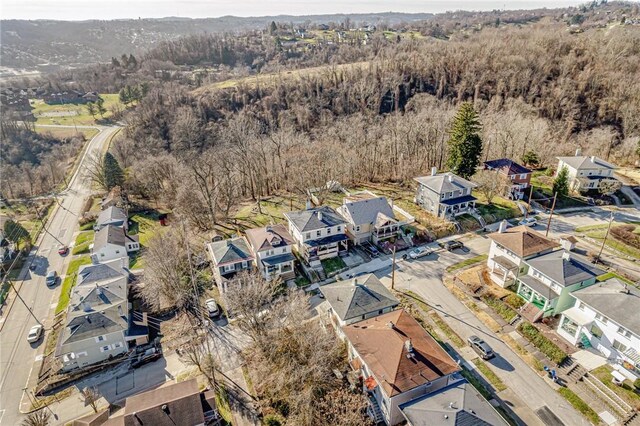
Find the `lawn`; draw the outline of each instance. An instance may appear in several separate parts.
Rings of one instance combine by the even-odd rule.
[[[586,417],[593,424],[601,424],[600,419],[598,415],[588,404],[572,391],[565,387],[560,387],[558,391],[572,406]]]
[[[333,273],[342,269],[346,267],[345,262],[339,257],[333,257],[335,258],[326,259],[321,261],[324,270],[326,275],[329,276]]]
[[[610,232],[606,241],[606,246],[612,249],[620,252],[635,259],[640,259],[640,250],[619,240]],[[576,228],[576,232],[579,232],[601,244],[606,234],[608,225],[606,224],[602,224]],[[614,222],[611,227],[619,226],[624,223]],[[634,233],[640,233],[640,226],[636,226]],[[623,224],[628,225],[628,222]]]
[[[71,291],[76,282],[77,274],[80,267],[91,263],[90,256],[87,255],[71,260],[68,267],[65,278],[63,281],[60,297],[55,311],[56,315],[66,309],[68,305]]]
[[[42,99],[33,99],[29,101],[33,108],[32,112],[36,118],[36,125],[52,125],[95,125],[97,120],[102,118],[99,114],[93,117],[88,113],[86,105],[78,104],[56,104],[52,105],[46,104]],[[103,118],[108,119],[111,115],[110,109],[115,105],[120,104],[124,110],[124,105],[120,103],[118,94],[103,94],[99,95],[104,99],[104,106],[107,110]]]
[[[474,191],[473,194],[478,200],[476,204],[476,207],[484,219],[486,223],[493,223],[505,219],[510,219],[516,217],[523,215],[522,214],[516,202],[497,196],[492,199],[492,203],[488,204],[484,195],[478,191]]]
[[[61,139],[77,137],[83,137],[87,140],[91,139],[100,132],[96,129],[91,129],[83,128],[79,129],[69,128],[61,128],[42,126],[36,125],[35,128],[36,132],[40,134],[50,134],[54,137]]]
[[[451,265],[446,268],[446,272],[451,273],[457,270],[473,265],[483,262],[487,259],[488,255],[486,254],[482,254],[462,261],[455,264]]]
[[[150,213],[137,213],[131,216],[129,219],[132,223],[128,232],[131,235],[138,235],[141,248],[140,251],[130,254],[130,260],[129,269],[144,269],[144,249],[148,244],[151,238],[161,230],[162,226],[160,225],[159,218],[160,212],[154,211]]]
[[[89,247],[92,243],[94,238],[95,232],[92,230],[88,231],[84,231],[79,234],[76,238],[74,246],[72,250],[72,254],[76,255],[89,253]]]
[[[621,387],[612,382],[612,377],[611,373],[613,369],[610,365],[606,364],[593,370],[589,373],[598,379],[606,386],[622,399],[637,410],[640,410],[640,394],[635,391],[634,384],[629,380],[625,380]]]

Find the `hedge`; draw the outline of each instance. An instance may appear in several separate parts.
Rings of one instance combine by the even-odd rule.
[[[542,334],[540,332],[536,327],[527,322],[522,322],[518,327],[518,331],[537,348],[552,361],[559,365],[568,357],[568,354],[565,352],[554,343]]]

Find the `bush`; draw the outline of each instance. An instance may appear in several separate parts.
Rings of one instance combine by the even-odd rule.
[[[635,380],[633,384],[636,389],[639,390],[640,390],[640,378],[639,378]]]
[[[499,315],[506,321],[509,322],[515,318],[517,314],[515,311],[501,300],[496,298],[492,296],[486,296],[481,299],[489,306]]]
[[[640,234],[635,234],[634,232],[636,228],[634,225],[621,225],[612,227],[610,231],[614,238],[631,246],[635,248],[640,249]]]
[[[264,417],[264,424],[267,426],[281,426],[281,422],[279,417],[275,415],[271,414]]]
[[[526,302],[520,297],[515,294],[510,294],[504,298],[503,301],[508,305],[516,310],[521,308]]]
[[[567,358],[568,354],[543,335],[542,335],[538,329],[528,322],[523,322],[518,327],[518,331],[537,348],[552,361],[559,365]]]

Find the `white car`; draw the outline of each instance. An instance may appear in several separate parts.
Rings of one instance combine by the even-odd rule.
[[[409,257],[412,259],[417,259],[421,257],[426,256],[432,253],[431,249],[430,249],[426,247],[419,247],[409,252]]]
[[[208,299],[205,301],[205,305],[208,312],[209,317],[212,318],[217,317],[220,313],[220,311],[215,299]]]
[[[523,225],[531,227],[533,227],[537,225],[537,221],[536,219],[532,217],[528,217],[519,222],[519,225]]]
[[[43,332],[43,326],[39,324],[37,325],[36,325],[31,328],[27,337],[27,341],[30,343],[34,343],[38,341],[42,336]]]

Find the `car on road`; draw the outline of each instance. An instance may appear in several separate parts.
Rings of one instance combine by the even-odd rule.
[[[368,255],[374,258],[378,257],[380,254],[379,250],[376,247],[369,243],[364,243],[363,242],[362,247]]]
[[[210,318],[214,318],[220,315],[220,311],[216,301],[215,299],[207,299],[205,302],[205,306],[207,310],[208,314]]]
[[[50,287],[55,285],[57,281],[57,272],[54,270],[52,270],[48,272],[45,278],[46,285]]]
[[[495,356],[495,355],[491,347],[483,340],[477,336],[473,335],[468,338],[467,342],[469,345],[482,359],[487,360]]]
[[[412,259],[418,259],[418,258],[432,254],[432,250],[426,247],[417,247],[409,253],[409,257]]]
[[[531,216],[520,221],[518,224],[521,225],[532,227],[536,226],[537,224],[537,220]]]
[[[457,240],[452,240],[445,242],[443,246],[447,251],[451,251],[455,249],[460,249],[464,247],[463,243]]]
[[[38,341],[42,337],[43,333],[43,326],[39,324],[34,326],[30,329],[27,337],[27,341],[30,343],[34,343]]]
[[[62,245],[58,247],[58,254],[62,256],[66,255],[67,254],[69,250],[68,246]]]

